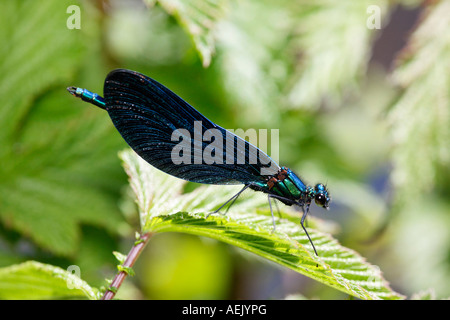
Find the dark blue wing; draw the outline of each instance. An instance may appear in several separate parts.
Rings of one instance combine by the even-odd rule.
[[[142,74],[128,70],[119,69],[113,71],[106,77],[104,87],[104,96],[107,110],[115,126],[124,139],[136,153],[153,166],[169,174],[182,179],[194,182],[210,184],[248,184],[264,181],[268,175],[274,175],[280,167],[266,154],[246,141],[210,121],[186,102],[167,88],[154,80]],[[179,144],[179,140],[172,141],[172,135],[175,129],[186,129],[194,139],[194,121],[201,121],[202,133],[209,129],[215,129],[222,134],[223,140],[222,156],[223,163],[207,164],[203,162],[195,164],[193,154],[190,163],[174,164],[171,156],[174,147]],[[236,161],[225,161],[227,149],[225,144],[226,138],[233,139],[232,157]],[[196,140],[193,142],[203,149],[211,143]],[[237,163],[238,156],[243,157],[244,161]],[[239,148],[238,140],[243,147]],[[264,174],[261,174],[263,168],[265,168]]]

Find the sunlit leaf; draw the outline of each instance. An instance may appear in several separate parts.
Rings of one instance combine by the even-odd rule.
[[[51,0],[44,3],[33,1],[3,1],[0,6],[0,21],[7,21],[8,28],[0,28],[0,73],[5,76],[0,78],[0,158],[0,219],[4,225],[29,237],[39,246],[56,254],[71,255],[75,252],[79,243],[81,222],[105,227],[115,233],[121,220],[115,203],[111,200],[115,199],[113,185],[117,188],[120,172],[114,173],[114,162],[118,168],[114,150],[117,144],[107,133],[113,128],[107,125],[106,118],[96,118],[89,114],[89,108],[74,108],[75,101],[65,90],[79,62],[75,63],[86,50],[80,39],[81,31],[67,28],[67,8],[74,3],[70,1]],[[106,150],[113,151],[110,157],[104,155]]]
[[[150,6],[157,2],[170,14],[175,17],[191,37],[201,57],[205,67],[210,65],[212,56],[215,51],[215,36],[214,32],[217,22],[221,20],[227,13],[229,4],[228,0],[178,0],[145,0]]]
[[[444,1],[427,8],[423,21],[411,36],[408,44],[400,56],[391,79],[400,87],[404,89],[400,97],[392,108],[389,114],[393,144],[392,154],[394,169],[391,175],[391,181],[398,191],[397,196],[398,203],[404,204],[432,187],[436,181],[439,167],[448,167],[450,163],[450,93],[449,88],[450,84],[450,21],[447,14],[450,9],[450,2]]]
[[[132,151],[125,151],[120,154],[130,179],[130,183],[136,195],[143,232],[180,232],[204,236],[219,240],[246,250],[349,294],[362,299],[401,299],[402,296],[391,290],[381,275],[379,268],[368,263],[356,252],[342,246],[329,235],[315,230],[309,231],[320,257],[315,255],[306,236],[298,223],[298,219],[290,218],[276,219],[276,231],[273,232],[272,218],[266,209],[256,209],[262,207],[264,198],[254,193],[237,202],[226,216],[213,215],[205,219],[205,215],[223,203],[239,190],[239,187],[202,186],[189,193],[182,194],[183,181],[165,174],[149,165]]]
[[[21,264],[14,265],[0,269],[0,299],[26,299],[30,300],[39,299],[71,299],[75,298],[80,299],[97,299],[97,294],[98,290],[89,286],[86,282],[80,279],[74,272],[79,270],[76,265],[66,270],[54,266],[33,261],[29,261]]]
[[[289,37],[279,35],[288,35],[290,24],[287,10],[276,2],[262,1],[243,1],[236,4],[234,9],[230,14],[227,20],[220,23],[217,29],[217,44],[218,50],[216,67],[219,69],[222,81],[227,93],[227,99],[239,114],[240,118],[248,123],[257,123],[274,124],[279,118],[280,90],[277,84],[285,80],[289,64],[283,59],[284,53],[279,50],[285,47]],[[269,21],[273,23],[265,23]]]
[[[357,88],[359,80],[366,70],[370,55],[371,41],[373,41],[379,30],[368,28],[367,23],[372,13],[368,8],[373,5],[379,9],[380,17],[380,28],[386,24],[389,17],[386,1],[350,1],[340,2],[324,0],[315,2],[301,1],[301,5],[293,6],[292,11],[296,21],[295,32],[295,38],[292,43],[297,47],[296,51],[300,58],[297,69],[292,79],[292,85],[288,94],[288,100],[291,108],[307,108],[316,109],[325,101],[330,106],[335,107],[341,102],[350,88]]]

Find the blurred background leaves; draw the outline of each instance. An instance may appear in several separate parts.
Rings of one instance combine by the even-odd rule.
[[[74,84],[102,94],[103,79],[112,68],[126,68],[136,70],[158,80],[176,92],[209,118],[226,128],[259,128],[280,129],[280,164],[291,167],[308,182],[326,181],[333,197],[332,209],[325,213],[314,207],[312,214],[337,226],[334,236],[344,245],[356,250],[381,269],[395,291],[409,296],[432,287],[437,298],[449,296],[450,271],[449,206],[450,48],[449,1],[377,1],[381,14],[381,29],[367,29],[369,1],[285,1],[251,0],[241,1],[131,0],[127,1],[11,0],[0,4],[0,266],[32,259],[65,267],[75,264],[80,266],[82,279],[98,287],[116,271],[112,250],[128,251],[139,222],[117,153],[126,146],[104,112],[73,99],[64,89]],[[142,270],[118,296],[124,298],[283,298],[288,294],[300,294],[307,298],[344,298],[342,294],[287,270],[281,270],[235,248],[185,235],[166,234],[151,240],[137,268]],[[69,29],[67,7],[77,4],[81,10],[81,29]],[[205,273],[217,278],[218,263],[224,280],[215,287],[201,279]],[[167,273],[154,283],[162,269]],[[190,269],[167,268],[182,265]]]

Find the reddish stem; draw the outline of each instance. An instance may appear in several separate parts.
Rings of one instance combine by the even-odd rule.
[[[122,266],[126,268],[132,268],[148,241],[152,235],[152,233],[144,233],[131,249],[125,261]],[[117,291],[128,274],[124,271],[119,271],[116,275],[109,287],[104,294],[101,300],[109,300],[113,299]]]

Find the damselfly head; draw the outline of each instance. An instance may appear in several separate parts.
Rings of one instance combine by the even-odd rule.
[[[315,194],[314,198],[316,205],[320,206],[328,210],[329,206],[330,201],[331,203],[331,198],[328,193],[328,191],[325,185],[320,183],[314,187]]]

